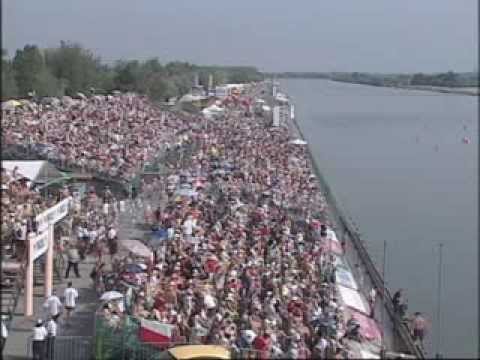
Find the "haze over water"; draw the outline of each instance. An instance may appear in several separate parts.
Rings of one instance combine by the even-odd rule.
[[[438,243],[443,242],[444,277],[442,299],[442,325],[441,352],[447,357],[476,357],[478,349],[478,276],[478,232],[477,228],[478,210],[478,148],[477,97],[373,87],[320,80],[289,80],[281,80],[282,87],[293,100],[297,119],[318,162],[338,201],[358,226],[371,254],[381,270],[383,251],[383,239],[387,240],[387,284],[392,293],[399,288],[404,288],[409,302],[409,312],[422,311],[432,324],[426,340],[429,356],[434,356],[436,348],[436,330]],[[461,141],[467,135],[471,142],[468,146]]]

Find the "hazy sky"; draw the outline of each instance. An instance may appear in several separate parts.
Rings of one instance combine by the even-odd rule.
[[[27,43],[33,43],[43,47],[56,46],[61,39],[76,41],[98,53],[104,60],[111,61],[119,58],[140,59],[157,56],[161,61],[182,60],[199,64],[254,65],[265,71],[313,71],[430,72],[451,70],[470,71],[477,67],[478,42],[477,1],[473,0],[302,0],[294,1],[276,0],[209,0],[199,1],[175,0],[171,1],[159,0],[2,0],[2,47],[8,49],[9,56]]]

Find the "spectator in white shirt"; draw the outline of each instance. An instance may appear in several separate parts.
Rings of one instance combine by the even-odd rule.
[[[67,287],[64,292],[65,304],[66,314],[66,318],[67,322],[68,320],[71,316],[71,314],[74,310],[76,305],[76,299],[77,301],[79,295],[78,292],[73,286],[72,282],[69,282]]]
[[[57,333],[57,325],[53,318],[50,318],[50,319],[47,323],[46,327],[48,335],[47,340],[46,348],[47,358],[49,360],[54,359],[54,352],[55,340]]]
[[[60,315],[61,315],[61,311],[63,306],[60,300],[56,294],[56,290],[54,289],[51,296],[47,298],[46,302],[45,302],[44,306],[48,311],[49,314],[56,322]]]
[[[0,350],[3,349],[5,343],[8,337],[8,331],[6,326],[3,320],[1,322],[1,345]]]
[[[47,337],[48,333],[41,319],[38,319],[36,325],[33,329],[32,348],[33,346],[33,360],[43,360],[45,352],[45,341]]]

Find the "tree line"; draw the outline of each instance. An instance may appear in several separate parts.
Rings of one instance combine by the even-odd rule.
[[[163,65],[157,57],[145,61],[131,60],[120,60],[111,65],[103,63],[98,55],[76,43],[61,41],[60,46],[53,48],[41,49],[37,46],[28,44],[22,49],[18,49],[13,58],[9,58],[6,51],[2,49],[2,100],[27,97],[33,94],[40,97],[50,96],[59,97],[66,95],[74,96],[78,93],[108,93],[114,90],[125,91],[131,91],[150,96],[154,100],[164,100],[171,97],[181,96],[189,91],[197,76],[200,85],[207,87],[211,75],[213,86],[225,83],[242,83],[262,80],[263,76],[255,67],[241,66],[201,66],[179,61],[169,62]]]
[[[418,73],[412,74],[378,74],[355,72],[332,72],[328,73],[316,72],[294,72],[274,73],[266,74],[267,77],[290,78],[328,79],[337,81],[379,86],[427,86],[450,87],[474,87],[479,86],[479,81],[478,72],[459,73],[451,71],[433,74]]]

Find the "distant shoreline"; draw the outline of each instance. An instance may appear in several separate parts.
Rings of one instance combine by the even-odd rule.
[[[300,79],[317,80],[321,79],[344,83],[354,84],[377,87],[391,88],[411,90],[427,91],[431,92],[452,94],[461,95],[476,96],[480,96],[480,87],[442,87],[426,85],[416,85],[376,84],[361,82],[350,81],[341,79],[337,79],[326,77],[296,77],[294,76],[290,77],[287,76],[279,78],[283,79]]]
[[[346,83],[362,85],[378,87],[391,88],[411,90],[427,91],[432,92],[453,94],[462,95],[476,96],[480,96],[480,88],[466,87],[464,88],[460,87],[456,88],[448,87],[442,87],[423,85],[414,85],[416,86],[408,85],[380,85],[364,83],[334,79],[326,79],[332,81]]]
[[[446,88],[431,86],[407,86],[397,85],[389,86],[383,87],[390,87],[403,89],[414,90],[427,91],[441,93],[446,93],[462,95],[476,96],[480,96],[480,88],[450,88],[444,87]]]

